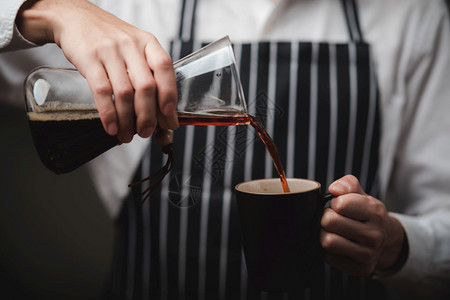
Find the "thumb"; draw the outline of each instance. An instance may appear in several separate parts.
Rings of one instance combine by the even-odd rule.
[[[333,182],[329,187],[329,192],[334,196],[338,196],[350,193],[355,193],[363,195],[367,195],[366,194],[361,187],[359,181],[355,176],[351,175],[347,175]]]

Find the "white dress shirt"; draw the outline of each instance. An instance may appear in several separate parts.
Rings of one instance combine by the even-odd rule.
[[[443,0],[358,0],[359,16],[364,38],[373,48],[381,95],[382,129],[380,168],[382,199],[403,225],[407,233],[410,249],[408,260],[402,269],[394,274],[380,275],[380,279],[388,284],[414,296],[426,295],[435,288],[449,292],[450,278],[450,57],[450,25],[448,13]],[[212,42],[227,34],[232,41],[290,40],[345,42],[349,40],[345,19],[340,1],[332,0],[246,0],[198,1],[195,38]],[[27,73],[39,65],[66,67],[71,65],[54,44],[26,50],[7,52],[35,46],[21,37],[14,25],[15,16],[23,0],[0,0],[0,50],[5,52],[0,55],[0,102],[23,106],[22,83]],[[105,205],[112,216],[117,216],[123,198],[128,192],[128,183],[148,142],[136,136],[132,143],[114,148],[89,163],[91,174]],[[128,22],[153,33],[167,50],[169,41],[177,35],[181,1],[175,0],[143,1],[139,0],[119,1],[92,1]]]

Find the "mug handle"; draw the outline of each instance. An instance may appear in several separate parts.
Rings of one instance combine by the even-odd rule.
[[[335,197],[332,194],[328,193],[324,195],[322,199],[323,200],[322,204],[323,202],[323,210],[327,209],[325,208],[330,208],[331,206],[331,202],[330,204],[331,200]]]

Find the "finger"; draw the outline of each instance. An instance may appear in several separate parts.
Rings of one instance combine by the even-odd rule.
[[[378,227],[368,222],[362,222],[346,217],[335,212],[334,210],[327,208],[324,212],[321,221],[321,226],[325,231],[339,235],[348,239],[360,245],[372,248],[373,249],[378,249],[382,243],[383,236]]]
[[[164,116],[172,116],[176,110],[177,100],[177,92],[176,79],[172,61],[169,54],[162,48],[157,40],[153,37],[151,41],[147,45],[145,50],[147,62],[153,73],[158,89],[157,91],[158,95],[158,104],[160,110]]]
[[[169,117],[163,116],[160,112],[157,116],[159,126],[164,129],[169,129],[174,130],[178,128],[179,127],[178,116],[176,112]]]
[[[134,101],[134,91],[131,83],[129,79],[127,70],[124,62],[120,55],[114,51],[110,51],[107,56],[102,60],[106,71],[110,80],[114,96],[114,100],[119,126],[119,131],[118,135],[120,142],[127,143],[131,141],[135,132],[135,116],[133,99]]]
[[[347,175],[332,183],[329,187],[329,192],[335,196],[343,195],[349,193],[356,193],[365,195],[365,193],[361,187],[358,180],[355,176],[351,175]]]
[[[103,66],[97,61],[93,61],[87,69],[85,74],[82,74],[86,79],[92,92],[101,121],[106,132],[110,135],[114,136],[118,134],[118,122],[115,105],[112,96],[113,92],[111,84]]]
[[[326,230],[321,230],[320,235],[320,242],[324,250],[328,253],[336,255],[344,256],[357,263],[362,264],[368,264],[375,265],[377,252],[370,248],[362,246],[339,235],[325,231]]]
[[[382,202],[370,196],[362,195],[353,193],[333,198],[330,203],[330,207],[336,212],[341,215],[345,216],[349,218],[363,222],[370,222],[376,224],[380,224],[385,221],[386,215],[386,208]]]
[[[142,54],[137,51],[137,49],[129,53],[127,61],[129,77],[135,91],[134,98],[134,106],[136,118],[136,130],[139,135],[144,138],[150,137],[153,133],[157,124],[157,106],[156,99],[157,91],[156,82]]]

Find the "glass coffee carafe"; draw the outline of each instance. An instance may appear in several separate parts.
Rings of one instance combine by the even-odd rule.
[[[76,69],[60,69],[40,67],[31,72],[25,80],[25,93],[27,113],[32,134],[37,151],[42,161],[47,168],[58,174],[72,171],[106,151],[119,144],[117,137],[108,135],[104,130],[91,92],[85,79]],[[233,125],[249,123],[247,110],[232,48],[228,36],[216,41],[174,63],[174,67],[177,81],[178,99],[177,113],[180,125]]]

